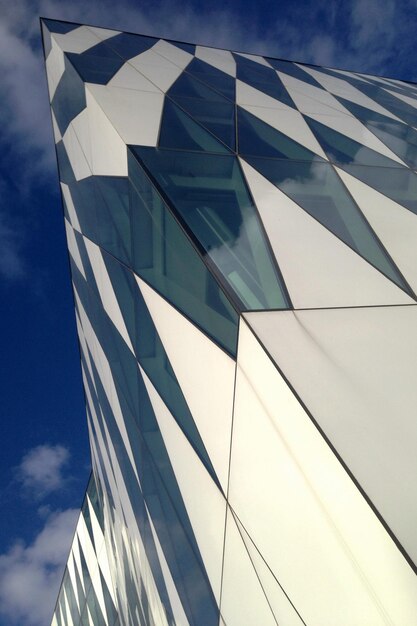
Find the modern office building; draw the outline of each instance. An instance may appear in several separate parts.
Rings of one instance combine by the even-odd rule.
[[[93,469],[52,623],[58,626],[415,626],[417,617],[417,84],[44,19],[42,30],[79,335]]]

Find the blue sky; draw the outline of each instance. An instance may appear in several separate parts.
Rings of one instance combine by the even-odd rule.
[[[417,0],[350,0],[330,2],[326,0],[238,2],[181,3],[166,0],[147,3],[124,0],[90,0],[87,4],[72,0],[0,0],[0,95],[0,315],[1,319],[0,432],[1,449],[0,462],[0,626],[48,626],[77,514],[89,474],[89,450],[67,257],[39,32],[39,16],[69,20],[319,64],[417,81],[415,34],[417,30]]]

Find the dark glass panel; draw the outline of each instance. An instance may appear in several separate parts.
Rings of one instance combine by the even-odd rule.
[[[377,152],[332,129],[317,121],[305,116],[307,122],[313,132],[330,160],[335,163],[342,166],[349,164],[363,165],[381,167],[402,167],[400,164]]]
[[[65,34],[74,30],[81,25],[68,22],[63,22],[58,20],[54,20],[43,18],[41,18],[42,23],[44,23],[50,32],[55,33]]]
[[[126,33],[121,33],[106,40],[106,44],[125,60],[130,59],[151,48],[158,40],[156,38]]]
[[[235,100],[235,79],[224,72],[201,60],[196,58],[195,57],[186,68],[186,72],[223,94],[226,97],[234,102]]]
[[[182,73],[167,92],[167,95],[175,99],[177,96],[181,98],[188,98],[201,99],[208,102],[218,102],[222,103],[226,102],[224,97],[216,91],[205,85],[200,81],[195,79],[190,75],[186,73]]]
[[[211,134],[198,124],[187,114],[166,97],[161,123],[159,141],[159,147],[167,148],[225,153],[229,152],[225,145],[221,143]]]
[[[232,355],[236,355],[237,329],[237,314],[197,252],[163,202],[133,155],[129,151],[128,158],[131,187],[132,241],[132,266],[134,271],[171,302]]]
[[[56,144],[57,159],[58,163],[59,177],[61,182],[70,185],[71,183],[75,183],[75,177],[64,145],[62,140]]]
[[[322,87],[313,77],[297,65],[295,63],[278,59],[271,58],[269,57],[265,57],[268,62],[274,69],[293,77],[303,81],[304,82],[320,88]]]
[[[243,155],[250,155],[268,157],[283,158],[312,161],[313,160],[323,160],[312,152],[279,131],[273,128],[255,116],[238,106],[238,143],[239,153]]]
[[[288,302],[263,235],[256,210],[247,189],[236,157],[198,153],[177,152],[150,148],[135,147],[131,150],[141,160],[183,224],[192,235],[202,253],[212,262],[230,291],[239,299],[241,309],[278,308],[288,308]]]
[[[396,202],[402,205],[417,215],[417,177],[416,173],[406,168],[369,168],[350,164],[342,167],[353,176],[382,193]]]
[[[66,56],[85,82],[100,84],[107,84],[124,63],[124,60],[102,44],[98,44],[95,48],[100,47],[100,52],[104,55],[99,57],[98,53],[91,53],[88,51],[82,54],[66,53]]]
[[[361,91],[377,102],[379,104],[395,115],[400,119],[413,126],[417,126],[417,109],[389,93],[384,89],[375,85],[376,86],[363,84],[360,87]]]
[[[54,113],[61,134],[63,136],[69,124],[86,106],[85,90],[84,83],[77,72],[68,59],[64,56],[65,66],[65,70],[60,80],[51,103],[51,107]]]
[[[193,98],[174,96],[171,98],[194,119],[234,151],[235,147],[235,106],[231,103],[225,100],[222,102],[212,101],[208,101],[201,98]]]
[[[237,67],[237,79],[242,81],[264,93],[294,108],[294,103],[276,72],[276,71],[261,64],[241,56],[233,52]]]
[[[334,170],[330,164],[317,162],[313,163],[246,157],[246,161],[322,224],[371,263],[402,288],[408,290],[397,270],[392,263]],[[384,171],[383,169],[366,167],[361,169],[372,171]]]
[[[187,43],[175,41],[169,41],[171,44],[193,55],[195,54],[195,46],[196,45]]]
[[[417,167],[417,131],[409,125],[402,123],[391,118],[341,98],[338,98],[342,103],[354,116],[362,121],[367,127],[372,132],[386,145],[405,162],[411,167]]]

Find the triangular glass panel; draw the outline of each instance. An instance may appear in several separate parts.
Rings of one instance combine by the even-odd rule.
[[[158,40],[157,38],[127,33],[121,33],[107,40],[106,39],[106,44],[125,60],[128,60],[151,48]]]
[[[237,79],[238,79],[279,101],[291,107],[295,108],[294,104],[291,98],[275,70],[262,65],[233,52],[236,62],[237,70]]]
[[[197,47],[193,44],[175,41],[169,41],[171,44],[193,55],[195,54],[195,49]]]
[[[107,84],[109,81],[120,68],[124,64],[124,60],[104,42],[101,42],[95,46],[80,54],[66,52],[66,56],[78,72],[84,82],[100,84]]]
[[[411,167],[417,168],[417,131],[409,125],[400,122],[352,102],[339,97],[339,101],[358,119],[387,146],[405,162]]]
[[[331,165],[324,162],[314,161],[310,163],[285,160],[268,159],[253,157],[245,157],[246,161],[311,215],[325,227],[392,280],[400,287],[408,292],[408,288],[396,267],[390,258],[342,183]],[[374,168],[362,168],[370,170]]]
[[[65,70],[59,82],[51,103],[51,107],[54,113],[62,137],[70,123],[86,106],[85,86],[80,76],[71,63],[68,58],[64,57],[65,66]]]
[[[79,24],[62,21],[58,20],[54,20],[43,18],[41,18],[41,22],[46,25],[47,29],[52,33],[65,34],[74,30],[80,27]]]
[[[322,86],[311,76],[301,68],[293,62],[277,59],[266,57],[266,59],[271,66],[276,70],[298,79],[308,84],[312,85],[316,87],[322,88]]]
[[[132,252],[132,267],[134,271],[198,326],[219,345],[235,358],[237,348],[237,329],[238,315],[200,255],[168,208],[130,149],[128,155],[131,206]],[[167,151],[175,157],[177,153],[173,151]]]
[[[284,284],[272,256],[254,205],[247,188],[236,156],[220,155],[162,150],[143,147],[132,147],[132,151],[146,170],[163,197],[168,201],[171,209],[195,242],[201,253],[238,306],[242,310],[277,308],[289,308],[289,301]]]
[[[159,147],[167,148],[202,151],[218,153],[229,153],[229,151],[223,143],[219,142],[216,138],[171,101],[167,98],[165,98],[163,113],[161,123],[159,139]]]
[[[323,161],[323,159],[312,152],[286,135],[275,129],[255,116],[240,107],[237,107],[238,119],[238,150],[240,155],[249,155],[267,157],[291,159],[312,161],[313,159]]]
[[[304,117],[306,121],[327,155],[329,160],[343,167],[346,165],[361,165],[381,167],[403,167],[401,164],[373,150],[313,119],[305,115]]]
[[[198,58],[194,58],[188,66],[187,66],[185,71],[201,81],[205,83],[232,101],[235,102],[235,79],[231,76]]]
[[[417,126],[417,109],[398,98],[379,86],[367,85],[364,83],[357,87],[364,93],[376,102],[405,122],[413,126]]]
[[[235,106],[220,94],[190,75],[183,73],[175,82],[167,93],[172,100],[198,122],[233,150],[235,149]]]

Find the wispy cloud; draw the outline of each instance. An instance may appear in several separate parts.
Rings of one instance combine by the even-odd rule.
[[[63,471],[69,460],[70,454],[68,449],[60,445],[53,446],[45,444],[36,447],[30,450],[23,458],[17,470],[17,478],[26,492],[38,499],[60,489],[64,486],[66,480],[64,476]]]
[[[42,530],[31,544],[26,545],[22,542],[17,542],[5,553],[0,555],[0,615],[7,619],[9,624],[15,624],[21,626],[45,626],[50,622],[57,596],[63,571],[68,555],[79,511],[72,509],[56,512],[49,516]]]

